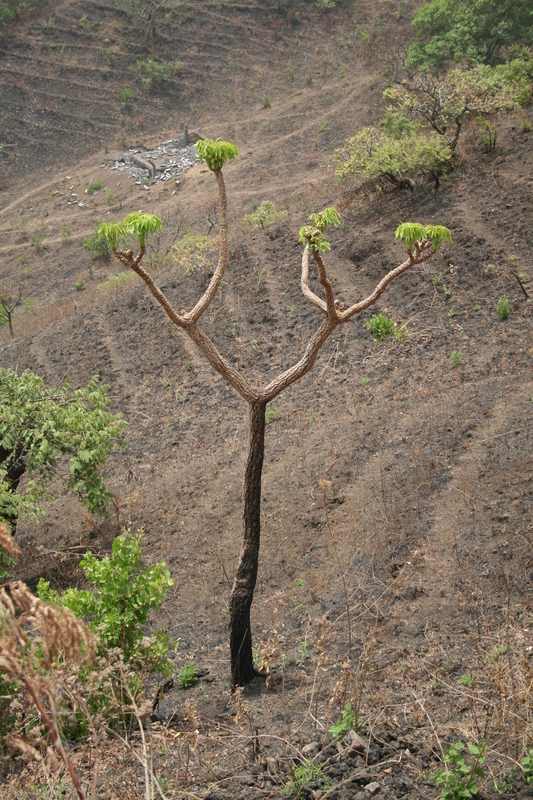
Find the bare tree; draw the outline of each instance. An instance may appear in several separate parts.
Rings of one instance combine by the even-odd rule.
[[[10,334],[11,338],[14,338],[13,322],[13,315],[16,308],[22,303],[23,297],[23,290],[16,290],[6,287],[0,287],[0,324],[8,324]]]
[[[101,224],[98,232],[107,238],[113,252],[119,261],[139,275],[171,321],[180,328],[198,345],[213,368],[236,390],[249,405],[249,448],[244,479],[243,502],[243,542],[230,600],[230,630],[231,672],[233,685],[245,685],[257,675],[253,663],[250,612],[257,575],[260,537],[261,476],[263,467],[266,405],[280,393],[311,370],[320,350],[334,329],[374,304],[392,281],[414,266],[429,259],[443,240],[451,240],[450,232],[442,226],[425,226],[415,223],[405,223],[398,228],[396,236],[406,241],[407,259],[383,278],[369,296],[347,308],[336,299],[321,254],[330,247],[324,234],[329,224],[339,225],[339,216],[333,207],[310,217],[312,224],[301,229],[300,238],[305,247],[302,260],[301,287],[304,296],[322,315],[323,321],[309,341],[301,358],[293,365],[264,386],[256,386],[226,360],[197,323],[217,294],[228,262],[226,196],[222,167],[238,155],[237,147],[227,142],[204,140],[197,142],[198,153],[216,177],[220,199],[220,245],[218,265],[204,294],[190,311],[176,310],[141,265],[147,235],[157,230],[161,223],[157,217],[136,212],[126,217],[122,223]],[[309,256],[310,252],[318,270],[318,279],[324,291],[325,299],[318,297],[309,287]],[[139,243],[139,252],[117,249],[117,238],[124,233],[136,233]]]

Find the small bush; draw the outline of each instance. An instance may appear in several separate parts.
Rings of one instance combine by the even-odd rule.
[[[380,342],[392,334],[398,342],[402,342],[405,337],[405,332],[403,328],[399,328],[397,324],[390,318],[389,318],[385,312],[382,312],[378,315],[372,315],[371,320],[365,324],[365,328],[373,333],[375,342]]]
[[[532,124],[529,118],[525,112],[524,113],[520,122],[520,126],[521,130],[523,133],[527,133],[531,131],[532,129]]]
[[[263,201],[255,212],[248,214],[244,216],[244,222],[256,229],[263,228],[267,225],[277,221],[287,215],[287,211],[279,212],[276,210],[275,203],[271,201]]]
[[[109,276],[105,281],[98,285],[97,290],[104,293],[121,288],[128,285],[137,280],[137,276],[133,271],[129,270],[115,275]]]
[[[451,354],[450,359],[451,363],[454,368],[460,366],[464,361],[464,354],[459,351],[454,350]]]
[[[364,721],[361,715],[354,713],[351,703],[349,701],[345,706],[341,713],[341,718],[339,719],[331,726],[328,729],[334,740],[342,740],[351,729],[358,730],[362,727]]]
[[[84,281],[83,279],[79,279],[75,284],[75,290],[77,291],[81,291],[85,289]]]
[[[111,250],[106,239],[98,234],[97,228],[96,231],[83,241],[83,246],[85,250],[95,254],[92,258],[96,259],[101,259],[108,262],[111,258]]]
[[[192,275],[196,268],[211,267],[213,263],[208,254],[216,249],[218,245],[218,237],[209,237],[204,234],[195,234],[188,231],[183,237],[172,249],[172,254],[176,262],[185,268],[188,275]]]
[[[315,764],[312,760],[308,759],[298,766],[293,768],[293,775],[292,780],[288,782],[286,786],[281,789],[281,794],[286,797],[293,798],[291,797],[300,798],[304,796],[304,790],[312,783],[318,784],[319,790],[323,791],[327,790],[329,783],[328,777],[324,774],[323,769],[321,764]]]
[[[508,298],[504,294],[499,300],[497,304],[496,310],[500,320],[504,321],[509,317],[510,313],[510,306]]]
[[[87,192],[92,195],[96,193],[101,187],[102,186],[102,182],[100,178],[97,179],[97,180],[88,184]]]
[[[195,685],[198,680],[196,666],[194,662],[189,662],[189,663],[180,668],[178,675],[178,684],[180,689],[186,689]]]
[[[142,83],[147,86],[155,86],[161,89],[167,88],[170,77],[180,71],[183,62],[158,62],[152,59],[138,61],[130,67],[131,71],[140,77]]]

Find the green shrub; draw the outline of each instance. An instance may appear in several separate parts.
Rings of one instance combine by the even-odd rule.
[[[129,270],[110,276],[97,287],[97,291],[104,293],[122,288],[129,285],[139,279],[138,277],[133,271]]]
[[[184,267],[188,275],[192,275],[196,268],[207,268],[212,266],[213,262],[209,254],[217,248],[218,244],[218,237],[209,237],[204,234],[195,234],[188,231],[183,237],[172,249],[172,255],[176,263]]]
[[[321,764],[315,764],[312,760],[308,759],[298,766],[293,768],[293,778],[281,790],[281,794],[286,797],[290,797],[301,798],[305,789],[312,783],[318,784],[319,790],[324,791],[328,789],[329,783],[328,777],[324,774],[323,769]]]
[[[450,356],[451,363],[454,368],[460,366],[464,361],[464,354],[459,351],[453,350]]]
[[[257,210],[244,216],[244,222],[256,229],[263,228],[267,225],[273,223],[286,216],[287,211],[278,212],[275,207],[275,203],[271,201],[263,201],[257,209]]]
[[[152,59],[139,60],[138,62],[130,67],[131,71],[140,77],[142,83],[147,86],[155,86],[161,89],[167,88],[170,77],[180,71],[183,64],[179,61],[175,62],[159,62]]]
[[[349,701],[345,706],[341,713],[341,718],[339,719],[331,726],[328,729],[334,740],[342,740],[351,729],[358,730],[362,727],[364,721],[361,715],[353,711],[351,703]]]
[[[510,306],[508,298],[504,294],[499,300],[497,304],[496,310],[500,320],[504,321],[509,317],[510,313]]]
[[[84,249],[96,255],[93,256],[94,260],[101,259],[108,262],[111,258],[111,249],[106,239],[99,235],[97,228],[87,239],[84,239],[83,244]]]
[[[473,762],[470,766],[466,764],[462,754],[465,746],[463,742],[457,741],[451,745],[444,757],[445,769],[439,769],[435,781],[436,785],[444,787],[439,800],[461,800],[475,797],[478,793],[478,787],[475,778],[484,776],[484,771],[480,768],[484,762],[484,754],[486,750],[486,744],[477,745],[468,744],[468,752],[473,758]]]
[[[178,675],[178,684],[180,689],[186,689],[195,685],[198,680],[197,671],[195,662],[189,662],[189,663],[180,668]]]
[[[403,328],[399,328],[397,324],[384,312],[377,315],[372,315],[371,320],[365,324],[365,328],[373,333],[375,342],[380,342],[392,334],[398,342],[402,342],[405,337],[405,332]]]
[[[96,193],[101,187],[102,186],[102,182],[100,178],[97,179],[97,180],[88,184],[87,192],[92,195]]]
[[[60,595],[52,590],[49,583],[41,578],[38,585],[38,593],[41,600],[65,606],[82,619],[90,620],[90,627],[98,633],[103,643],[108,647],[121,647],[125,660],[140,661],[152,671],[170,675],[172,671],[172,664],[166,657],[168,650],[168,637],[161,629],[149,642],[143,641],[143,627],[147,621],[150,610],[157,610],[165,600],[167,589],[174,584],[164,561],[141,570],[142,555],[141,550],[142,535],[126,531],[115,539],[112,546],[112,555],[99,560],[88,550],[80,563],[86,578],[95,588],[94,592],[72,588]]]

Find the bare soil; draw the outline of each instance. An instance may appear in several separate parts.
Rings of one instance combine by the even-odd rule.
[[[461,142],[462,163],[437,192],[423,185],[411,194],[352,180],[336,184],[328,164],[348,134],[382,115],[383,72],[409,30],[409,3],[400,20],[389,3],[345,3],[329,16],[296,2],[299,24],[291,24],[275,3],[236,5],[192,1],[178,11],[157,45],[157,56],[185,63],[167,92],[147,93],[126,70],[141,54],[130,21],[110,6],[85,1],[62,5],[52,16],[11,32],[0,58],[3,87],[0,138],[17,144],[4,160],[4,187],[0,195],[2,281],[24,286],[35,307],[15,319],[15,340],[4,329],[0,365],[34,370],[52,385],[69,375],[76,386],[98,374],[129,423],[128,447],[108,460],[109,484],[117,496],[114,514],[104,521],[89,518],[75,499],[63,495],[40,522],[22,521],[18,535],[25,553],[14,574],[34,585],[43,574],[59,589],[83,579],[77,564],[85,547],[103,555],[124,524],[144,531],[146,562],[166,561],[176,582],[153,626],[164,624],[179,644],[176,668],[192,660],[208,674],[189,691],[171,688],[153,716],[154,768],[168,797],[277,798],[297,757],[318,754],[330,779],[328,798],[433,798],[440,795],[430,777],[453,740],[490,743],[481,796],[495,798],[508,778],[508,797],[528,796],[517,763],[531,743],[533,470],[532,443],[533,148],[516,115],[502,121],[496,154],[483,153],[473,124]],[[405,341],[373,342],[365,312],[331,338],[310,375],[278,398],[267,433],[263,486],[261,566],[252,611],[253,634],[272,676],[230,693],[227,603],[240,548],[242,479],[247,449],[247,409],[186,338],[174,330],[139,282],[107,293],[98,288],[120,265],[96,261],[90,269],[82,243],[97,223],[142,207],[165,218],[169,232],[152,255],[158,283],[177,307],[190,307],[210,278],[209,263],[187,272],[161,256],[171,243],[174,223],[205,234],[217,187],[203,164],[185,173],[176,194],[174,182],[145,188],[102,167],[122,126],[115,86],[135,85],[134,111],[125,112],[128,142],[150,147],[180,134],[183,125],[237,142],[242,156],[225,170],[232,230],[231,261],[222,290],[202,326],[237,366],[263,384],[298,358],[320,320],[301,295],[299,229],[310,212],[334,203],[343,215],[326,259],[337,295],[348,303],[363,297],[404,256],[393,232],[399,221],[439,222],[452,229],[453,243],[392,285],[378,305],[407,329]],[[143,779],[135,762],[113,745],[96,756],[80,746],[75,756],[86,784],[99,764],[96,798],[144,797]],[[335,747],[327,730],[349,699],[364,718],[363,751]],[[29,783],[43,783],[43,774],[9,761],[4,772],[5,797],[37,796]],[[288,214],[263,230],[250,232],[241,217],[266,198]],[[512,314],[502,322],[495,309],[501,295],[508,297]],[[100,58],[98,47],[108,34],[114,54]],[[85,195],[85,187],[101,179],[98,195]],[[87,207],[66,203],[75,192]],[[452,351],[462,354],[462,364],[452,366]],[[78,27],[83,13],[95,27]],[[40,250],[29,242],[41,233]]]

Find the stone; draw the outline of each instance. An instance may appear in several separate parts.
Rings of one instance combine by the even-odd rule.
[[[375,795],[379,791],[381,787],[379,783],[374,781],[366,785],[365,790],[366,794],[371,796]]]
[[[318,742],[312,742],[305,745],[302,749],[302,755],[306,758],[310,759],[317,755],[320,749]]]

